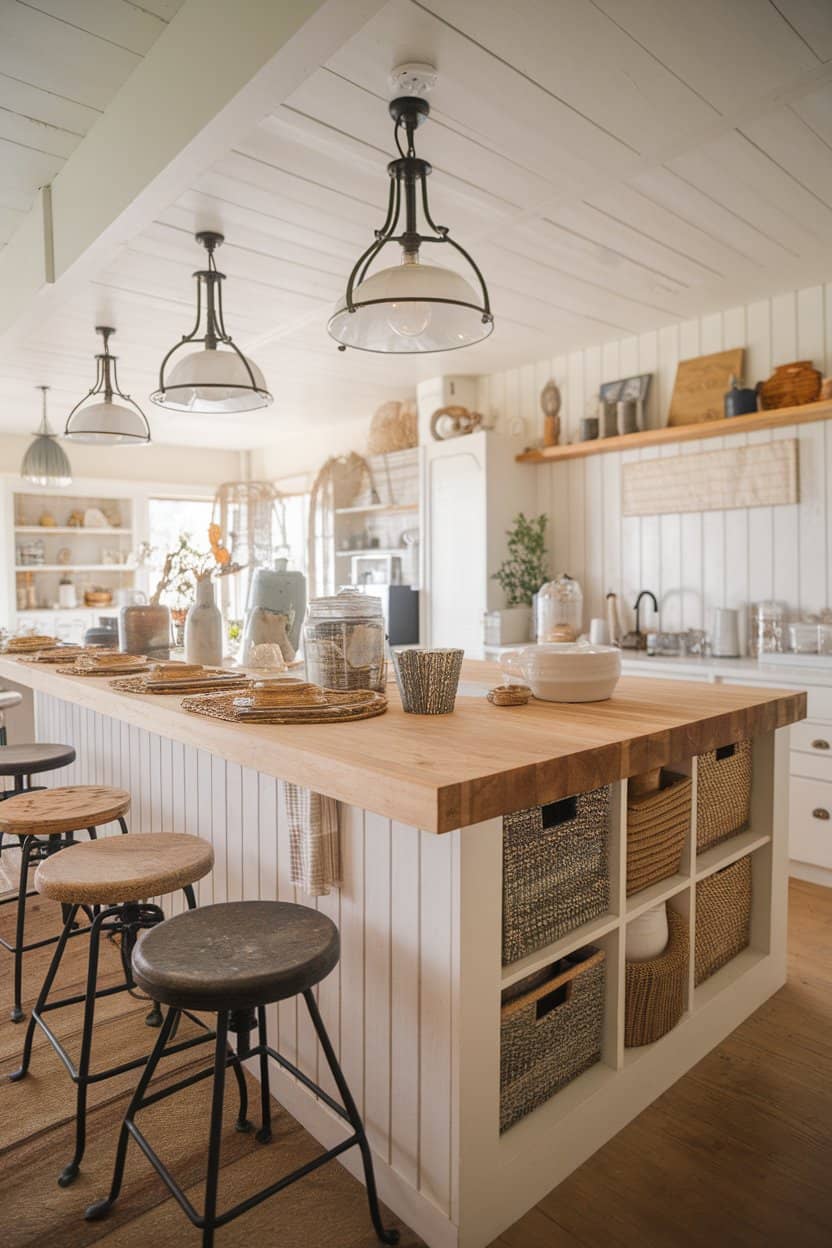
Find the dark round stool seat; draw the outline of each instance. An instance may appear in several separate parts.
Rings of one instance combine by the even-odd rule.
[[[137,985],[156,1001],[183,1009],[213,1011],[246,1010],[300,994],[320,981],[336,966],[341,951],[338,929],[328,917],[307,906],[275,901],[241,901],[211,905],[177,915],[149,931],[133,952],[133,972]]]
[[[11,745],[0,748],[0,776],[16,776],[33,774],[65,766],[75,761],[76,755],[74,748],[63,744],[47,743],[29,743],[17,745]]]

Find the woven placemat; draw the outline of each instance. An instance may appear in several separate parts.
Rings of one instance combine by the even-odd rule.
[[[146,664],[128,665],[117,668],[96,668],[96,669],[56,666],[54,670],[60,674],[65,674],[73,676],[104,678],[111,677],[116,669],[120,675],[130,675],[146,671]]]
[[[231,689],[237,690],[250,688],[252,682],[250,678],[230,673],[226,676],[217,676],[177,680],[150,680],[146,674],[135,675],[109,680],[110,687],[120,691],[139,694],[194,694],[202,692]]]
[[[316,724],[348,722],[376,717],[386,712],[388,706],[387,697],[367,690],[367,697],[356,702],[354,693],[342,694],[325,690],[328,702],[326,707],[316,706],[300,708],[265,708],[250,712],[242,717],[234,704],[235,693],[204,693],[183,698],[181,705],[183,709],[189,712],[240,724]]]
[[[35,653],[21,656],[21,662],[29,664],[56,664],[76,660],[80,657],[100,652],[100,648],[67,645],[53,648],[46,648]]]

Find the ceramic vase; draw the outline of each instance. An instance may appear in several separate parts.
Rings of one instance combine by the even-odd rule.
[[[160,660],[170,659],[171,622],[169,607],[160,605],[132,603],[120,609],[118,627],[118,642],[120,651],[131,654],[141,654]]]
[[[197,591],[196,602],[188,611],[185,623],[184,641],[186,662],[214,666],[220,665],[222,660],[222,618],[221,613],[215,602],[214,585],[210,576],[197,581]]]

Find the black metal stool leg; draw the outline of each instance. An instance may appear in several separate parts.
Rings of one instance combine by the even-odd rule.
[[[91,926],[81,1048],[78,1066],[76,1092],[76,1129],[75,1150],[72,1160],[65,1166],[58,1179],[59,1186],[65,1187],[72,1183],[77,1176],[85,1150],[87,1095],[96,1000],[101,924],[107,912],[103,911],[95,917]]]
[[[269,1058],[267,1050],[267,1028],[265,1006],[259,1006],[257,1011],[258,1017],[258,1038],[260,1050],[259,1062],[260,1078],[261,1118],[261,1126],[255,1137],[260,1143],[267,1143],[272,1139],[271,1122],[271,1102],[269,1080]]]
[[[120,815],[117,820],[120,826],[121,834],[128,835],[128,828],[125,819]]]
[[[59,938],[49,967],[30,1018],[26,1033],[20,1067],[8,1077],[12,1083],[20,1081],[27,1073],[31,1058],[32,1046],[37,1017],[44,1009],[72,930],[78,907],[73,905],[68,914],[62,932]]]
[[[84,1214],[86,1220],[91,1221],[99,1220],[107,1215],[119,1196],[122,1185],[130,1133],[129,1124],[134,1121],[135,1114],[143,1099],[179,1017],[179,1011],[172,1007],[168,1012],[149,1058],[127,1108],[120,1131],[110,1190],[107,1198],[89,1205]]]
[[[145,1018],[145,1024],[150,1027],[157,1028],[162,1025],[162,1014],[159,1002],[153,1002],[152,1007]],[[193,886],[190,884],[184,886],[182,890],[185,897],[188,908],[192,910],[196,908],[196,899]],[[123,819],[118,820],[122,826],[122,833],[127,835],[127,828]],[[176,1030],[176,1026],[173,1033],[175,1036]]]
[[[220,1012],[217,1017],[212,1103],[209,1137],[209,1146],[203,1224],[202,1248],[213,1248],[215,1226],[222,1129],[223,1106],[228,1043],[228,1012]]]
[[[380,1241],[386,1244],[396,1244],[399,1240],[399,1232],[395,1229],[385,1229],[381,1219],[372,1158],[363,1123],[333,1049],[318,1009],[313,992],[308,988],[303,994],[309,1014],[350,1122],[355,1132],[362,1157],[367,1195],[371,1218],[375,1232]]]
[[[21,1023],[25,1016],[21,1006],[22,994],[22,981],[27,883],[29,866],[32,849],[37,843],[34,837],[29,836],[24,838],[21,847],[21,858],[17,910],[14,959],[14,994],[11,1021],[15,1023]]]

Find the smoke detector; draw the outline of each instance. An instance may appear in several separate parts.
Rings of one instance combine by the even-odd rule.
[[[432,64],[421,62],[408,62],[395,67],[391,72],[388,79],[390,88],[396,97],[407,96],[424,97],[428,95],[435,85],[438,75],[436,68]]]

